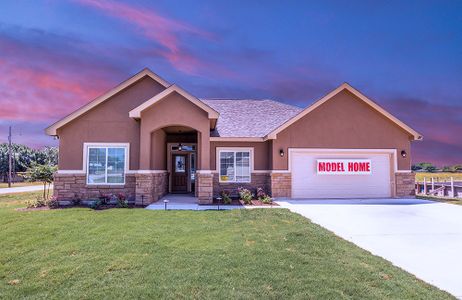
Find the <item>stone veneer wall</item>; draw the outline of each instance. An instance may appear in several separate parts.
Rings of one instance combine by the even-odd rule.
[[[111,194],[124,193],[130,201],[135,198],[135,174],[126,174],[126,181],[125,185],[86,185],[86,174],[64,174],[54,173],[54,195],[59,200],[70,200],[77,198],[82,200],[91,199],[97,199],[102,194],[113,193]]]
[[[250,190],[255,193],[257,188],[262,187],[266,193],[271,195],[271,191],[270,174],[268,173],[251,173],[251,182],[247,183],[227,183],[219,182],[219,174],[214,172],[213,185],[213,196],[218,197],[223,190],[229,191],[232,197],[237,197],[239,192],[236,190],[240,187],[246,188]]]
[[[271,184],[272,196],[273,198],[286,197],[291,197],[291,173],[271,173]]]
[[[134,201],[139,205],[143,204],[147,205],[158,200],[168,192],[168,175],[166,171],[165,173],[128,174],[126,174],[125,185],[86,185],[86,174],[64,174],[54,173],[54,195],[59,200],[71,200],[75,198],[83,200],[92,199],[96,199],[102,194],[111,194],[124,193],[130,201]]]
[[[396,197],[404,197],[415,196],[415,175],[412,171],[411,173],[395,173]]]
[[[212,173],[203,173],[197,172],[196,175],[195,186],[196,192],[196,196],[198,199],[198,203],[201,204],[209,204],[213,203],[213,182],[214,174]]]
[[[140,173],[135,175],[136,179],[136,187],[135,191],[136,195],[136,204],[139,205],[149,204],[157,201],[163,196],[168,193],[168,175],[167,171],[162,173]]]

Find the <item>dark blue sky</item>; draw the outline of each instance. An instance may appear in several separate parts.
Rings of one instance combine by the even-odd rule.
[[[198,97],[271,98],[304,107],[346,80],[351,84],[423,134],[425,140],[414,144],[414,161],[428,160],[439,164],[462,163],[462,1],[173,1],[105,1],[90,0],[48,1],[1,1],[0,6],[0,117],[0,141],[5,141],[8,124],[14,125],[15,141],[35,146],[57,143],[43,134],[43,128],[147,66],[169,81],[177,83]]]

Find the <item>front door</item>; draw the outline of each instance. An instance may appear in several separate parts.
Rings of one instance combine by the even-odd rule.
[[[172,157],[172,192],[187,192],[188,190],[189,163],[187,158],[187,154],[173,154]]]

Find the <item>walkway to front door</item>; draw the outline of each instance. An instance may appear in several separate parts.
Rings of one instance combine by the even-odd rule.
[[[147,206],[146,209],[153,210],[165,210],[165,205],[164,200],[168,200],[167,204],[166,206],[168,210],[219,210],[217,205],[200,205],[197,203],[198,199],[191,194],[168,194],[162,198],[158,201]],[[219,209],[222,210],[240,209],[245,207],[238,205],[220,205]]]

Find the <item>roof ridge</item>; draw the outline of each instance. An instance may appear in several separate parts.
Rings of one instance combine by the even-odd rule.
[[[198,98],[201,100],[223,100],[227,101],[238,100],[256,101],[261,101],[270,100],[272,99],[263,98],[259,99],[251,98]],[[277,100],[273,100],[271,101],[275,101]]]

